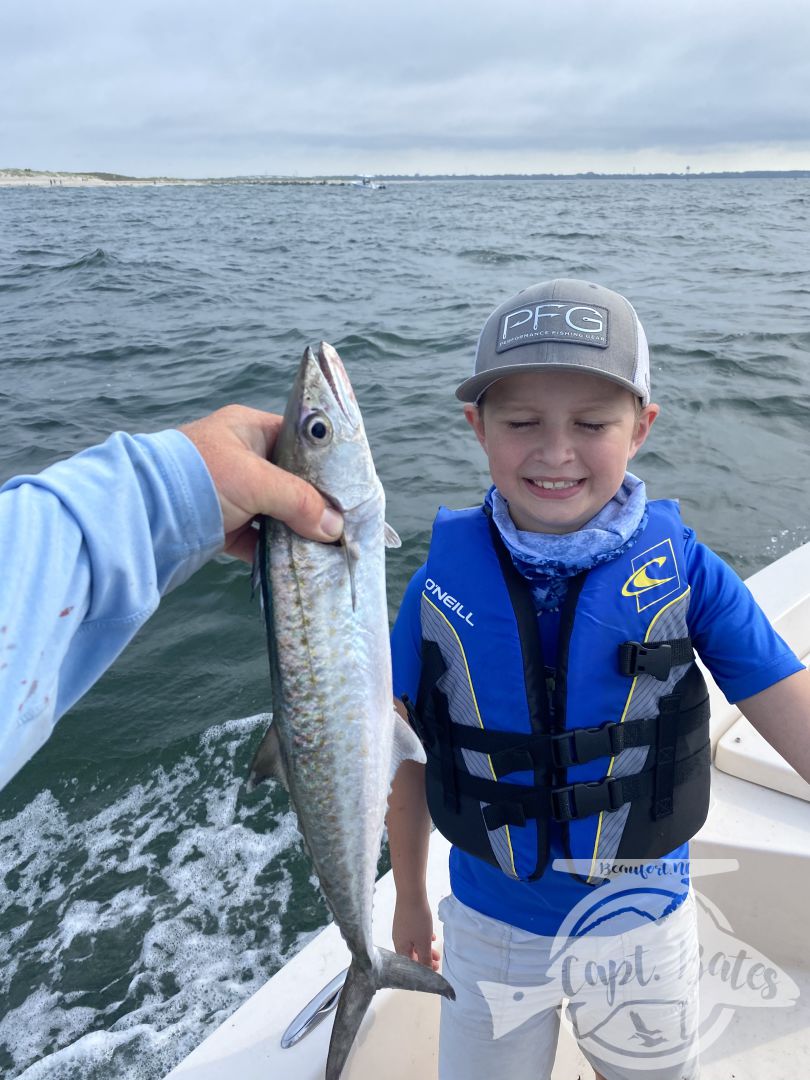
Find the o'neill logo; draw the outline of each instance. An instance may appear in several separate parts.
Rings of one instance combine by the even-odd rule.
[[[671,540],[668,538],[631,559],[633,572],[623,585],[621,592],[624,597],[635,598],[638,613],[677,592],[680,587],[680,578]]]
[[[427,578],[425,584],[425,592],[432,595],[455,614],[460,619],[467,623],[469,626],[474,627],[474,624],[471,612],[463,606],[461,602],[444,590],[431,578]]]
[[[626,596],[632,596],[672,581],[675,577],[658,578],[650,577],[646,568],[661,567],[667,562],[666,556],[660,556],[646,562],[642,567],[635,571],[622,588],[622,594]]]

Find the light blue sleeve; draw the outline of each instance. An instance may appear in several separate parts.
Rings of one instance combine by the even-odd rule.
[[[223,546],[224,535],[219,500],[205,464],[191,441],[178,430],[149,435],[115,434],[101,444],[34,475],[15,477],[0,490],[0,788],[7,782],[49,737],[57,720],[95,683],[154,611],[162,595],[183,582]]]

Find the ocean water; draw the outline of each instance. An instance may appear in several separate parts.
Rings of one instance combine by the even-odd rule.
[[[485,463],[452,392],[470,369],[477,332],[490,309],[519,288],[551,276],[586,276],[627,293],[639,311],[651,344],[653,397],[664,409],[635,465],[653,496],[680,497],[685,519],[744,576],[810,538],[810,182],[803,180],[445,181],[393,184],[378,193],[335,187],[216,186],[0,190],[0,479],[43,467],[119,429],[154,432],[231,401],[280,411],[304,346],[325,337],[339,349],[355,387],[402,548],[388,555],[391,614],[424,555],[436,506],[473,504],[488,483]],[[267,721],[269,691],[262,621],[250,594],[247,566],[217,559],[169,597],[116,665],[60,724],[47,745],[0,795],[0,1075],[33,1079],[160,1078],[282,964],[328,918],[283,795],[273,788],[245,797],[242,786],[248,762]]]

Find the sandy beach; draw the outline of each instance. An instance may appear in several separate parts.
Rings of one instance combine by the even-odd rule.
[[[21,186],[52,187],[56,186],[73,187],[90,187],[172,185],[188,186],[233,183],[252,184],[303,185],[345,185],[347,180],[291,177],[233,177],[189,179],[165,177],[137,178],[97,172],[76,173],[70,172],[50,172],[25,169],[0,169],[0,187]]]

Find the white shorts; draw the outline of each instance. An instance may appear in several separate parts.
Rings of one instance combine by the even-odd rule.
[[[492,1080],[493,1075],[513,1080],[550,1080],[564,1001],[580,1048],[594,1068],[609,1080],[695,1080],[698,1076],[698,1004],[699,958],[695,902],[692,891],[673,913],[630,931],[609,936],[565,939],[536,935],[479,913],[449,895],[440,902],[439,917],[444,925],[443,973],[456,990],[455,1003],[442,998],[439,1080]]]

